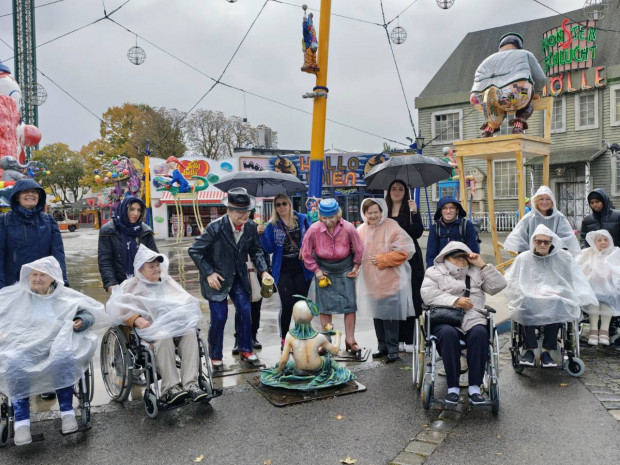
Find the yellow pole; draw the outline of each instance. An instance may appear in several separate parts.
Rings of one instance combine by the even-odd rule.
[[[151,194],[150,171],[150,156],[146,155],[144,159],[144,187],[145,203],[147,211],[147,223],[151,227],[153,227],[152,213],[151,206]]]
[[[309,193],[311,197],[321,197],[324,153],[327,97],[315,97],[314,101],[311,145],[310,166]],[[331,6],[331,0],[321,0],[321,13],[319,25],[319,33],[318,58],[317,63],[320,69],[317,74],[315,91],[323,91],[327,93],[327,80]]]

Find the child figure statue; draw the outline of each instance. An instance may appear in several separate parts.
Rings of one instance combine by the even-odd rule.
[[[319,350],[324,349],[327,353],[335,355],[339,352],[339,347],[341,339],[341,331],[328,331],[324,333],[318,333],[313,329],[311,324],[313,317],[319,314],[319,307],[309,299],[297,301],[293,308],[293,318],[295,322],[295,328],[288,333],[286,337],[280,361],[274,368],[263,370],[260,381],[263,385],[297,390],[308,391],[340,385],[356,378],[347,368],[341,366],[328,356],[320,356]],[[335,342],[333,345],[327,337],[335,333]],[[289,355],[292,350],[293,361],[289,361]]]
[[[182,167],[181,163],[176,157],[172,156],[166,160],[168,165],[173,171],[170,182],[170,186],[178,186],[178,193],[186,193],[191,192],[191,187],[187,181],[178,168],[180,166]]]
[[[504,35],[500,38],[499,51],[488,57],[481,63],[476,71],[470,98],[470,102],[476,110],[482,111],[486,121],[481,128],[483,130],[482,137],[490,137],[496,132],[500,132],[500,126],[507,113],[515,112],[515,118],[509,122],[513,129],[512,134],[523,134],[524,130],[528,128],[526,121],[534,111],[531,102],[535,95],[541,92],[546,83],[546,77],[535,56],[530,52],[523,49],[523,39],[519,34],[511,32]]]
[[[316,74],[320,71],[320,69],[317,63],[316,53],[318,48],[318,41],[313,23],[313,15],[311,12],[306,16],[307,5],[303,4],[302,8],[304,11],[304,18],[302,24],[302,30],[303,34],[302,43],[302,50],[304,53],[304,66],[300,69],[304,72]]]

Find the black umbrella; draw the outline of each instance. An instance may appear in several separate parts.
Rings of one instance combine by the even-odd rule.
[[[401,180],[411,188],[424,187],[431,185],[437,182],[451,177],[453,168],[450,164],[438,158],[416,154],[414,155],[392,155],[390,159],[374,167],[365,177],[365,182],[368,189],[378,189],[387,190],[390,184],[395,180]]]
[[[222,177],[214,186],[226,192],[233,188],[242,187],[246,189],[250,195],[261,197],[271,197],[281,193],[285,193],[290,195],[307,191],[307,186],[294,175],[264,170],[266,171],[242,171]]]

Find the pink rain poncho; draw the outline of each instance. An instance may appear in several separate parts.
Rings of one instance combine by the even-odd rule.
[[[415,252],[414,244],[410,236],[400,227],[396,221],[387,218],[387,205],[383,199],[366,199],[361,203],[360,211],[365,203],[371,201],[379,204],[382,211],[381,221],[376,226],[368,226],[366,216],[362,213],[363,224],[357,228],[364,245],[364,251],[359,276],[356,283],[357,303],[359,310],[375,318],[385,320],[404,320],[408,317],[415,315],[412,298],[411,279],[411,270],[408,261]],[[379,261],[377,266],[370,262],[370,256],[377,256]],[[396,262],[401,262],[396,266],[388,266]],[[402,254],[406,254],[406,258],[402,258]]]
[[[620,248],[614,246],[612,237],[607,230],[600,230],[587,233],[586,240],[590,247],[583,250],[576,260],[589,282],[601,306],[597,308],[593,306],[587,308],[588,313],[609,316],[620,316]],[[609,244],[608,248],[599,251],[595,243],[595,239],[599,236],[604,236],[608,238]]]
[[[523,325],[544,325],[577,320],[580,316],[580,308],[589,305],[598,305],[596,297],[589,283],[581,269],[570,253],[562,249],[562,242],[559,237],[544,225],[538,225],[532,234],[530,249],[517,256],[505,275],[508,285],[505,290],[511,319]],[[551,237],[553,247],[545,257],[534,254],[534,241],[536,236],[541,234]]]
[[[88,367],[98,345],[98,338],[93,329],[108,327],[109,321],[101,303],[72,289],[65,287],[61,268],[57,260],[50,256],[22,266],[18,283],[0,289],[0,391],[12,398],[24,398],[74,385]],[[55,287],[50,294],[37,294],[31,289],[29,277],[33,270],[45,273],[54,279]],[[74,319],[80,311],[88,312],[94,319],[93,325],[79,333],[73,329]]]
[[[136,329],[138,335],[148,341],[152,341],[181,336],[196,328],[202,317],[199,301],[192,296],[168,275],[169,260],[165,255],[156,253],[141,244],[134,260],[134,277],[126,280],[117,288],[113,292],[106,305],[106,310],[116,325],[122,325],[124,321],[137,314],[151,322],[151,326],[144,329]],[[153,261],[158,257],[162,258],[160,280],[156,282],[150,282],[143,275],[140,270],[144,263]]]
[[[557,235],[561,242],[560,248],[565,248],[573,255],[578,255],[581,251],[576,235],[567,218],[558,210],[556,200],[550,188],[543,185],[537,191],[532,199],[532,210],[524,216],[517,224],[513,231],[509,234],[504,243],[504,249],[520,253],[530,249],[530,241],[533,233],[538,225],[544,225]],[[536,198],[544,194],[548,195],[551,199],[553,212],[548,216],[544,216],[536,207]]]

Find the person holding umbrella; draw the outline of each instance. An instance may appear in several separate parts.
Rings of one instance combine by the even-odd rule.
[[[274,196],[274,208],[271,220],[266,227],[262,224],[258,225],[258,231],[263,249],[269,254],[273,254],[272,268],[274,279],[277,284],[281,302],[281,309],[279,319],[282,348],[291,322],[293,306],[296,300],[293,295],[307,295],[313,273],[304,267],[301,257],[302,242],[311,224],[306,215],[294,211],[290,197],[283,192]]]
[[[396,221],[401,228],[406,231],[413,242],[416,251],[409,260],[411,271],[411,284],[413,303],[415,310],[415,315],[420,315],[422,310],[422,300],[420,294],[420,289],[424,278],[425,270],[422,252],[417,240],[422,236],[424,229],[421,216],[414,200],[410,198],[409,191],[404,181],[396,179],[389,185],[385,199],[387,207],[387,217]],[[399,350],[413,353],[413,337],[415,321],[415,316],[409,316],[405,321],[401,321],[399,327]],[[384,355],[379,351],[372,356],[376,358]]]
[[[355,280],[362,262],[363,250],[363,243],[355,227],[350,223],[342,218],[342,212],[336,200],[331,198],[321,200],[319,204],[319,221],[313,224],[306,233],[302,246],[302,255],[305,267],[315,275],[314,282],[317,303],[320,309],[320,320],[323,327],[332,322],[332,314],[344,314],[345,332],[345,344],[347,352],[357,357],[361,356],[362,350],[356,342],[354,337],[357,305],[356,299]]]

